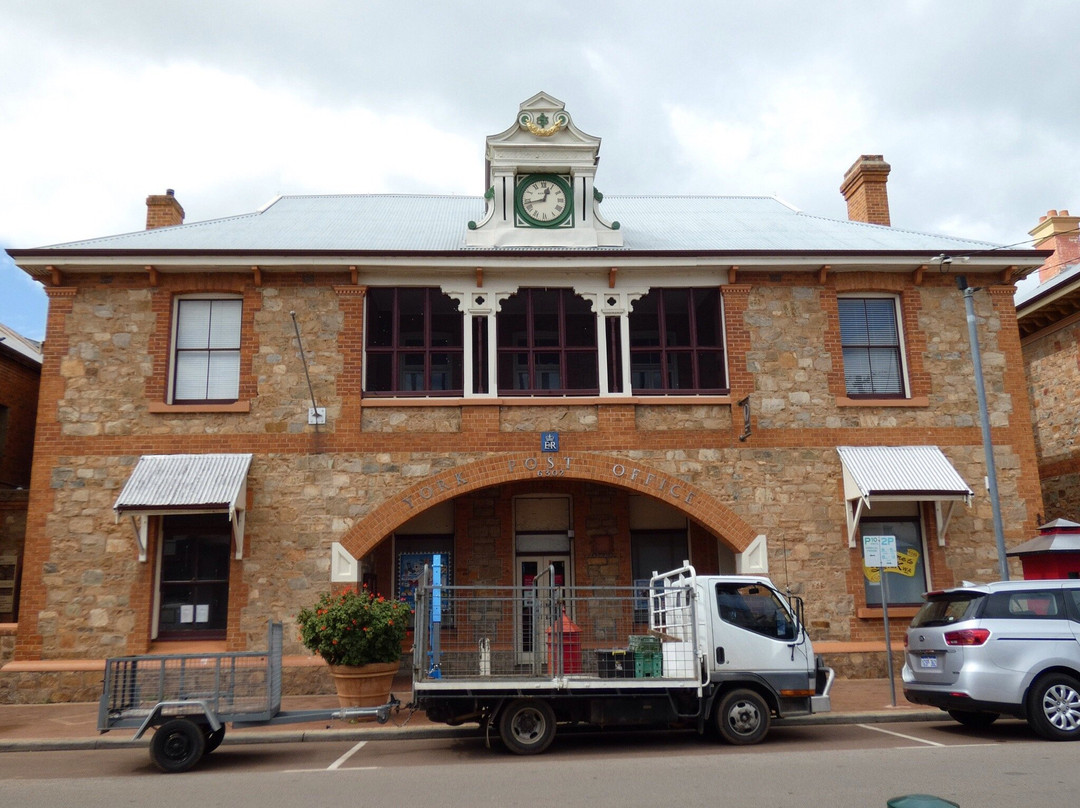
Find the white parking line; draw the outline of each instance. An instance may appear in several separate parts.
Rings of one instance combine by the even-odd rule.
[[[943,747],[947,745],[896,732],[876,726],[864,724],[859,724],[860,727],[870,730],[876,731],[912,741],[929,746],[938,747]]]
[[[353,747],[331,764],[327,769],[331,771],[339,769],[350,757],[366,745],[367,741],[360,741],[353,746]]]

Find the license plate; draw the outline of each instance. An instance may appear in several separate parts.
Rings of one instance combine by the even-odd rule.
[[[938,668],[938,660],[936,654],[925,654],[921,656],[921,668],[926,669],[934,669]]]

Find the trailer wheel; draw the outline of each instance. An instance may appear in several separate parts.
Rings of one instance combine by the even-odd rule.
[[[211,730],[208,725],[203,727],[203,732],[205,740],[205,746],[204,755],[209,754],[218,748],[224,739],[226,729],[224,724],[216,730]]]
[[[206,738],[201,728],[191,720],[181,718],[168,721],[156,730],[150,741],[150,756],[155,765],[162,771],[168,773],[177,773],[189,770],[202,758],[206,747]]]
[[[770,711],[765,701],[757,692],[747,689],[738,689],[725,694],[718,704],[714,716],[716,728],[723,740],[734,745],[745,745],[756,744],[764,739],[770,727]]]
[[[556,725],[554,711],[546,701],[535,699],[520,699],[512,702],[501,711],[498,724],[500,736],[506,746],[515,754],[524,755],[539,754],[548,748],[555,737]]]

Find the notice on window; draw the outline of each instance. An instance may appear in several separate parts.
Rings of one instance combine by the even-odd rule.
[[[195,606],[188,604],[180,605],[180,623],[190,623],[194,622],[194,618]]]
[[[209,610],[210,608],[208,604],[200,604],[195,607],[195,621],[198,623],[205,623],[209,621]]]

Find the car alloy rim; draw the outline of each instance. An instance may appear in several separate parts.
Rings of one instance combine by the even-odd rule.
[[[1063,684],[1058,684],[1047,689],[1043,695],[1042,704],[1043,711],[1048,721],[1058,730],[1066,732],[1074,732],[1080,729],[1080,693],[1071,687]]]

